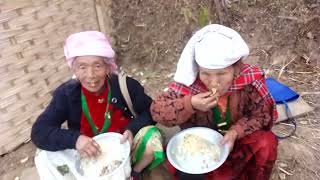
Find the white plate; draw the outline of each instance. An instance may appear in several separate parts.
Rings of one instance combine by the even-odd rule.
[[[177,146],[183,139],[186,134],[193,134],[205,139],[214,144],[219,144],[223,137],[221,134],[214,130],[209,128],[203,127],[195,127],[193,128],[189,128],[182,131],[178,133],[170,139],[170,140],[167,146],[167,151],[166,149],[168,159],[171,164],[177,169],[183,172],[191,174],[202,174],[210,172],[216,169],[222,165],[227,158],[229,154],[229,150],[227,146],[225,145],[221,146],[220,144],[219,146],[221,149],[220,157],[219,161],[211,161],[211,163],[209,163],[207,167],[203,167],[202,160],[206,158],[204,157],[195,160],[193,159],[188,159],[183,162],[178,162],[180,161],[176,158],[177,154],[173,153],[176,151]]]

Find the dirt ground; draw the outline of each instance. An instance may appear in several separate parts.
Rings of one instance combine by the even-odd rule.
[[[320,113],[319,109],[320,103],[320,88],[319,84],[320,74],[320,0],[233,0],[230,8],[224,8],[220,5],[221,0],[138,0],[134,1],[118,0],[112,3],[112,14],[115,24],[115,34],[111,35],[116,39],[116,48],[119,62],[127,73],[140,80],[145,86],[148,93],[154,97],[159,93],[164,90],[173,77],[177,61],[184,46],[194,31],[198,29],[207,21],[225,24],[239,31],[249,45],[251,52],[246,61],[256,65],[265,70],[267,75],[271,76],[288,85],[301,94],[307,103],[316,109],[312,112],[297,118],[298,128],[295,135],[287,139],[279,141],[278,158],[271,179],[275,180],[279,179],[302,180],[320,179]],[[0,175],[18,168],[34,167],[33,158],[35,147],[29,142],[11,153],[5,155],[0,158]],[[290,126],[283,124],[274,127],[279,131],[286,131]]]

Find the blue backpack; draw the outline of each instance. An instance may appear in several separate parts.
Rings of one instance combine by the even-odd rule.
[[[287,103],[295,100],[299,98],[299,94],[298,94],[287,86],[279,82],[272,78],[267,78],[266,80],[266,84],[268,88],[269,91],[277,104],[284,104],[286,112],[287,117],[288,119],[286,120],[290,122],[294,125],[294,129],[290,132],[290,134],[285,136],[281,136],[277,135],[277,136],[279,139],[283,139],[291,136],[295,133],[297,124],[296,125],[296,121],[292,115],[292,114]]]

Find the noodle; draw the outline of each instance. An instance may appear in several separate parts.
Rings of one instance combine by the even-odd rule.
[[[176,155],[176,159],[178,160],[180,164],[189,162],[191,163],[194,162],[196,163],[199,158],[201,161],[201,167],[204,168],[208,168],[209,164],[211,164],[213,160],[214,161],[216,162],[220,160],[221,149],[218,145],[211,142],[199,136],[192,134],[186,134],[183,138],[183,140],[177,144],[177,147],[175,152],[173,153]]]

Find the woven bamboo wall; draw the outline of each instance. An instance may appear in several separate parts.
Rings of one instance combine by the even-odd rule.
[[[0,155],[9,152],[24,142],[30,140],[30,132],[32,124],[39,115],[51,100],[51,93],[57,86],[71,77],[69,69],[64,61],[63,48],[63,44],[65,39],[69,34],[86,30],[98,30],[104,25],[99,23],[97,12],[97,6],[102,11],[106,3],[100,3],[96,4],[94,0],[0,0]],[[104,13],[101,11],[99,17],[105,22],[107,18],[101,17]]]

